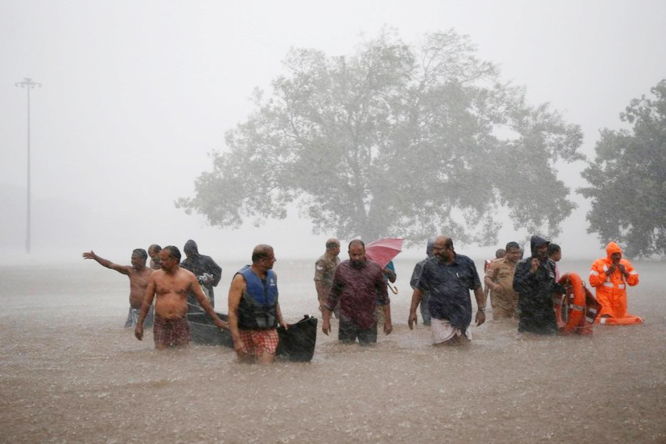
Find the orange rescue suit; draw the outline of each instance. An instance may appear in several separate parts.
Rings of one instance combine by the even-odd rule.
[[[618,266],[609,276],[607,272],[613,263],[611,257],[612,253],[618,253],[623,254],[621,249],[615,242],[611,242],[606,246],[607,258],[597,259],[592,265],[589,278],[590,285],[596,288],[596,299],[602,306],[598,318],[605,315],[615,318],[623,318],[628,316],[627,311],[626,285],[634,286],[638,284],[639,280],[638,274],[628,260],[621,258],[619,264],[623,265],[628,276],[624,277]]]

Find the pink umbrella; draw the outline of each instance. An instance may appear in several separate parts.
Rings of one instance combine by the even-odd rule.
[[[385,238],[367,244],[365,248],[367,258],[376,262],[383,268],[400,252],[403,244],[403,239],[399,238]]]

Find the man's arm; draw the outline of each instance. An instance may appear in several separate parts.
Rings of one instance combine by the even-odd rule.
[[[135,329],[135,335],[138,340],[142,340],[143,336],[143,323],[147,314],[150,309],[154,297],[156,286],[154,277],[151,273],[148,283],[145,296],[142,305]]]
[[[328,295],[326,304],[322,308],[322,314],[323,318],[322,325],[322,332],[327,335],[331,332],[330,317],[331,313],[335,308],[340,298],[344,286],[340,272],[340,266],[336,270],[333,280],[332,287]]]
[[[282,315],[281,308],[279,302],[279,293],[276,302],[276,312],[278,323],[281,326],[285,329],[288,329],[288,326],[284,319]],[[277,284],[277,273],[273,272],[276,284]]]
[[[93,259],[101,265],[105,267],[116,271],[122,274],[129,275],[132,267],[130,266],[124,266],[118,265],[106,259],[102,258],[98,256],[92,251],[88,252],[84,252],[81,256],[85,259]]]
[[[329,273],[329,267],[326,261],[321,260],[317,260],[315,264],[315,274],[314,278],[317,295],[318,299],[322,300],[328,297],[328,291],[327,287],[324,283],[324,275]],[[320,310],[323,310],[325,303],[325,301],[320,304]]]
[[[514,276],[513,283],[513,289],[519,294],[524,294],[529,293],[532,283],[534,282],[535,276],[531,271],[531,263],[528,259],[528,261],[522,261],[517,264]]]
[[[245,347],[240,337],[238,326],[238,318],[237,313],[242,295],[246,288],[246,283],[244,277],[240,274],[236,274],[232,280],[228,297],[228,305],[229,311],[228,313],[229,327],[234,343],[234,349],[239,353],[245,351]]]
[[[215,312],[207,297],[205,295],[194,274],[188,271],[187,274],[190,284],[189,290],[193,293],[199,302],[201,306],[209,315],[213,319],[214,323],[218,328],[223,329],[228,328],[228,324],[220,319]]]
[[[375,283],[375,287],[377,292],[379,302],[382,306],[385,316],[385,322],[383,327],[386,335],[390,334],[392,330],[391,314],[390,307],[390,300],[388,294],[387,286],[384,280],[384,273],[378,273]]]
[[[288,325],[284,320],[282,315],[280,306],[279,301],[276,305],[276,309],[277,317],[279,325],[283,327],[284,329],[288,329]]]
[[[478,326],[484,323],[486,319],[485,315],[486,303],[486,297],[480,285],[479,287],[473,290],[476,300],[478,309],[476,316],[476,325]]]
[[[412,289],[415,289],[421,276],[422,266],[421,262],[420,262],[415,265],[412,275],[410,279],[410,285]]]
[[[589,282],[592,287],[598,287],[602,285],[607,279],[607,275],[603,268],[604,264],[603,261],[597,260],[592,265],[589,277]]]
[[[423,291],[417,287],[414,289],[411,302],[409,318],[408,319],[408,324],[410,329],[413,329],[413,327],[417,322],[417,316],[416,312],[421,301],[423,295]]]
[[[222,269],[212,258],[208,258],[210,259],[209,264],[209,270],[213,277],[212,281],[208,282],[208,283],[214,287],[216,287],[219,283],[221,279],[222,273]]]
[[[637,285],[639,282],[639,278],[638,274],[633,267],[629,261],[626,261],[623,265],[623,270],[626,274],[625,275],[625,279],[628,285],[633,286]]]
[[[502,288],[496,283],[497,275],[498,268],[496,267],[496,263],[492,263],[487,270],[484,279],[484,283],[487,288],[497,291]]]

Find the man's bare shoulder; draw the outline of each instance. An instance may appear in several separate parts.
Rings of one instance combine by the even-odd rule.
[[[149,275],[149,279],[155,281],[163,280],[166,274],[164,270],[160,269],[158,270],[153,270]]]
[[[180,282],[186,283],[190,284],[194,282],[198,282],[197,279],[196,275],[192,272],[188,270],[183,268],[179,268],[177,273],[176,274],[176,279]]]
[[[155,270],[153,270],[148,267],[144,267],[144,269],[142,270],[137,270],[134,268],[130,266],[128,271],[130,275],[147,277],[151,275]]]
[[[232,279],[232,285],[244,285],[246,284],[245,277],[240,273],[236,273]]]
[[[192,279],[196,279],[196,277],[194,274],[194,273],[187,269],[180,267],[179,266],[178,273],[179,277],[181,276],[186,277],[189,279],[194,278]]]

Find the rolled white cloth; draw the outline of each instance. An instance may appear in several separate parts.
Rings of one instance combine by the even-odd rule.
[[[450,340],[457,336],[463,336],[461,329],[452,327],[449,321],[432,318],[431,321],[431,327],[433,344],[439,344]],[[464,334],[468,340],[472,341],[472,335],[470,330],[468,327]]]

